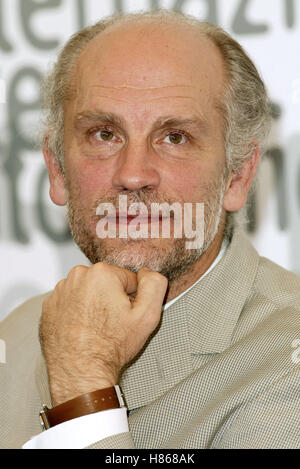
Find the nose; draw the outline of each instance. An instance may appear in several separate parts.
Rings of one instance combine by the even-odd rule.
[[[128,144],[122,151],[119,160],[119,164],[114,174],[112,182],[114,188],[118,190],[139,190],[144,188],[151,189],[157,188],[160,182],[160,178],[159,173],[154,166],[153,156],[148,148],[141,145]]]

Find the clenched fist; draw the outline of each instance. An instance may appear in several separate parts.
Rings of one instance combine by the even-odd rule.
[[[60,281],[51,295],[44,300],[40,328],[40,339],[43,352],[47,365],[52,402],[54,406],[74,398],[82,394],[117,384],[121,369],[136,356],[158,324],[161,316],[162,306],[168,283],[164,276],[147,268],[140,269],[138,273],[104,263],[98,263],[90,267],[78,266],[72,269],[66,279]]]

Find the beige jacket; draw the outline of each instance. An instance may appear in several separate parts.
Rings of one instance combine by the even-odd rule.
[[[152,336],[141,353],[123,374],[120,383],[128,405],[130,432],[107,438],[91,446],[96,449],[101,448],[300,448],[300,278],[258,255],[244,235],[236,233],[226,254],[214,269],[164,313],[160,327]],[[38,325],[44,295],[30,300],[16,310],[0,324],[0,339],[6,340],[7,364],[0,364],[0,448],[20,448],[32,436],[40,433],[39,412],[42,402],[51,406],[45,365],[41,355],[38,338]]]

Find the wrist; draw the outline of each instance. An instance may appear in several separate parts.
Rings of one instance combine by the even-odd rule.
[[[70,420],[94,413],[100,412],[104,410],[115,409],[125,407],[125,405],[122,393],[118,385],[111,387],[84,394],[62,404],[56,406],[51,409],[44,406],[40,414],[41,423],[43,430],[46,430],[60,424]]]
[[[65,385],[57,383],[50,384],[50,391],[52,406],[55,407],[85,394],[104,389],[112,387],[118,383],[114,380],[90,380],[88,381],[82,381],[79,383],[69,383]]]

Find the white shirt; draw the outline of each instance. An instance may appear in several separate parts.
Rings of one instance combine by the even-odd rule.
[[[70,420],[47,430],[31,438],[23,447],[23,449],[82,449],[101,440],[114,435],[129,431],[127,412],[127,408],[121,408],[106,410]],[[163,307],[163,312],[167,309],[201,280],[217,265],[224,255],[228,247],[229,242],[224,240],[218,255],[207,271],[191,286],[179,295],[165,304]]]

